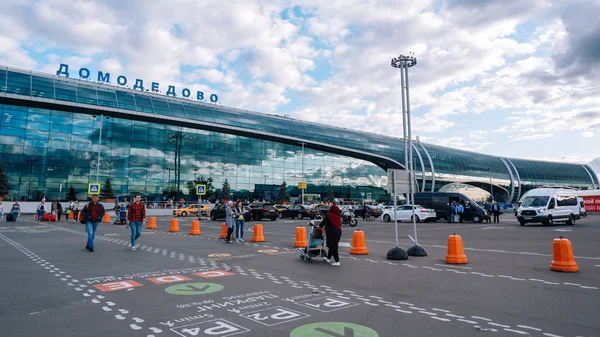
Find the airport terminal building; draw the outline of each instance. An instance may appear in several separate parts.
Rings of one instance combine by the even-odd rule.
[[[205,102],[191,99],[189,90],[178,97],[168,96],[149,89],[110,85],[99,75],[99,81],[77,79],[0,66],[0,161],[5,163],[11,189],[10,198],[19,198],[26,194],[33,200],[45,193],[49,198],[64,197],[66,188],[73,187],[80,198],[86,198],[88,183],[101,182],[110,177],[115,196],[141,193],[149,198],[159,197],[162,201],[178,181],[186,199],[195,200],[186,187],[186,182],[210,177],[218,193],[226,178],[235,197],[274,199],[282,182],[288,183],[290,196],[299,196],[298,182],[307,181],[306,194],[325,196],[331,187],[337,199],[361,199],[368,195],[374,200],[389,200],[390,196],[386,193],[387,169],[404,169],[404,139],[306,122],[276,115],[258,113],[219,105],[213,95]],[[530,189],[545,186],[561,186],[582,189],[597,189],[600,185],[598,177],[588,165],[547,162],[499,157],[415,142],[412,147],[418,191],[437,191],[459,183],[492,192],[499,201],[514,202]],[[120,76],[117,83],[124,83]]]

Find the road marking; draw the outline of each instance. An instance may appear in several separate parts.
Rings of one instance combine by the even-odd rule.
[[[542,329],[537,328],[529,326],[523,325],[517,325],[517,327],[524,329],[528,329],[536,331],[542,331]]]
[[[456,321],[463,322],[471,324],[478,324],[478,322],[467,320],[469,319],[465,319],[459,318],[460,319],[456,319],[458,320]]]
[[[551,337],[564,337],[560,335],[557,335],[549,333],[543,333],[544,336]]]
[[[574,283],[563,282],[563,284],[568,285],[577,286],[581,286],[580,284]]]
[[[351,247],[351,243],[345,242],[339,242],[339,244],[338,245],[342,247]]]
[[[505,328],[511,328],[511,326],[507,325],[505,325],[497,323],[492,322],[488,322],[489,325]]]
[[[440,266],[448,268],[454,268],[469,269],[469,270],[473,268],[469,267],[459,266],[448,265],[440,264],[435,264],[436,266]]]
[[[476,319],[487,321],[491,322],[492,320],[490,319],[478,316],[471,316],[471,318]]]
[[[451,320],[449,319],[443,318],[431,316],[432,319],[440,320],[441,321],[448,322]]]
[[[528,335],[529,333],[524,331],[512,329],[504,328],[505,331],[512,332],[522,335]]]
[[[395,309],[395,311],[396,311],[408,314],[412,314],[414,312],[400,309]]]
[[[450,311],[442,309],[436,308],[432,308],[433,311],[437,311],[446,313],[450,313]]]

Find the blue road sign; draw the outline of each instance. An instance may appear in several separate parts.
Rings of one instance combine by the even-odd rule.
[[[196,194],[199,195],[206,195],[206,185],[202,184],[198,184],[200,185],[196,185]]]
[[[96,183],[97,184],[88,184],[88,194],[99,194],[100,192],[100,184]]]

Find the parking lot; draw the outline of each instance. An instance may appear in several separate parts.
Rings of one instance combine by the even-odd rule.
[[[109,223],[100,226],[94,253],[85,251],[85,234],[80,223],[38,223],[24,217],[17,223],[1,223],[0,246],[3,275],[1,281],[0,325],[6,336],[51,336],[66,335],[105,336],[109,334],[120,336],[336,336],[536,336],[600,336],[600,284],[600,216],[588,216],[573,226],[560,225],[551,226],[533,225],[521,227],[512,214],[504,214],[500,223],[452,224],[437,222],[418,224],[418,241],[427,251],[428,257],[413,257],[405,261],[386,260],[386,252],[394,246],[394,224],[377,220],[365,222],[360,219],[357,227],[343,227],[340,267],[332,267],[321,261],[309,263],[300,260],[293,246],[297,226],[307,226],[308,220],[286,219],[253,221],[246,224],[245,243],[225,243],[220,239],[221,221],[201,220],[201,235],[189,236],[192,217],[179,218],[179,233],[169,233],[171,216],[157,217],[158,230],[145,230],[140,240],[141,250],[128,251],[129,229]],[[570,239],[580,272],[576,273],[550,272],[553,239],[560,236]],[[448,236],[454,233],[461,235],[469,262],[465,265],[448,265],[444,261]],[[352,232],[359,229],[365,232],[368,255],[351,255]],[[409,235],[413,236],[412,223],[399,223],[399,246],[406,249],[412,245]],[[253,225],[263,224],[265,242],[251,242]]]

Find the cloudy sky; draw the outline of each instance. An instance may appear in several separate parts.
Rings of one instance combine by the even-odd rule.
[[[218,94],[220,102],[225,105],[401,137],[399,71],[390,66],[391,58],[411,52],[419,59],[417,66],[410,69],[413,133],[424,142],[510,157],[590,163],[600,174],[600,0],[575,1],[511,0],[416,1],[316,0],[281,1],[119,0],[94,1],[60,0],[37,1],[3,0],[0,15],[0,64],[55,73],[60,63],[69,64],[73,75],[82,66],[98,71],[161,83],[163,93],[168,84]]]

